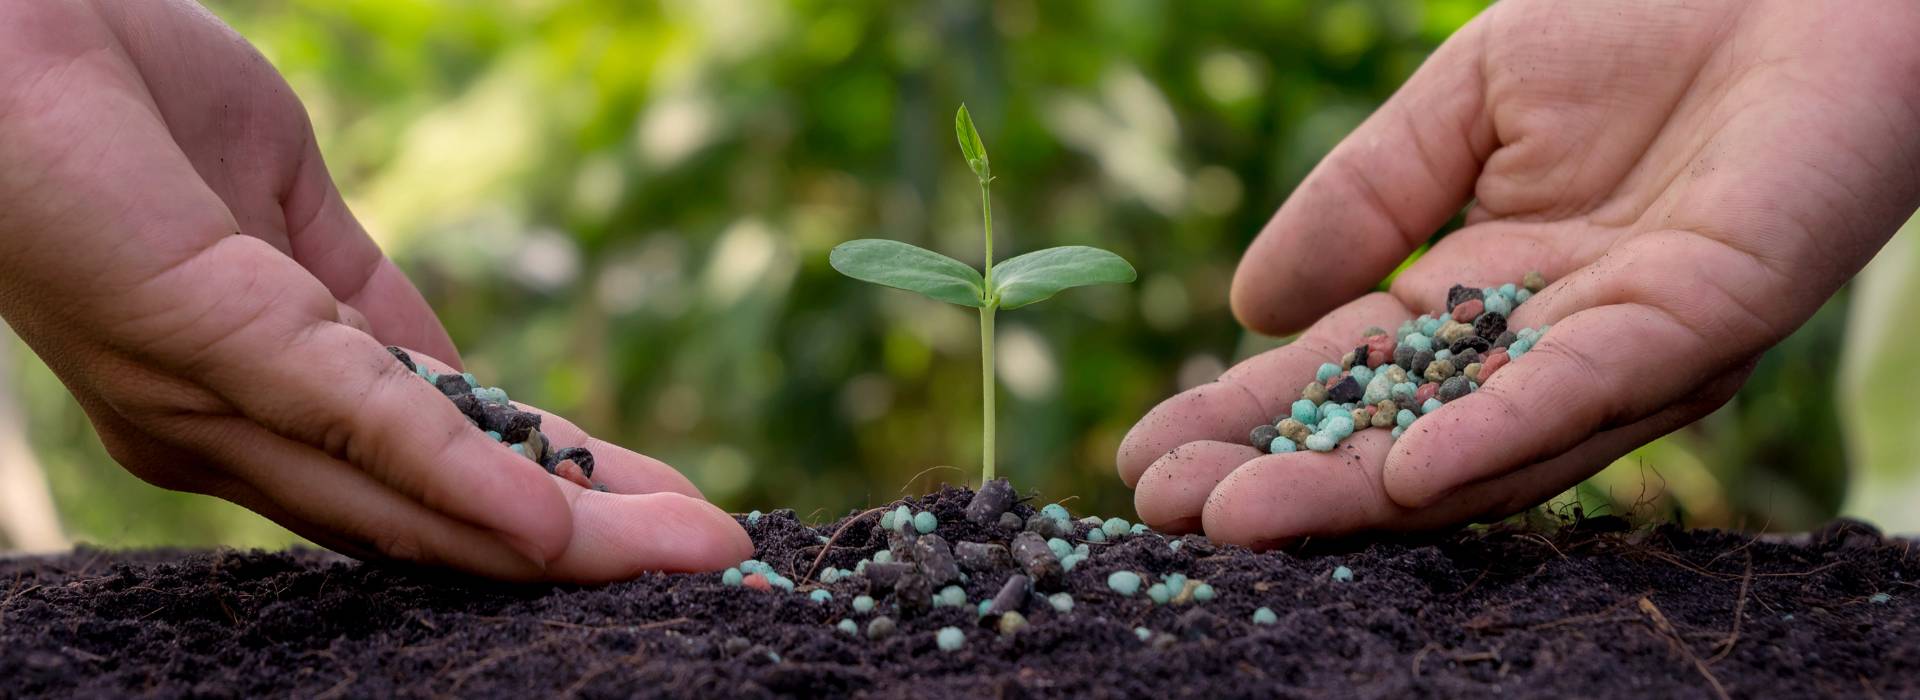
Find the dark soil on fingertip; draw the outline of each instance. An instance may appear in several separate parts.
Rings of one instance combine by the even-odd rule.
[[[887,544],[874,510],[858,523],[807,526],[787,512],[770,513],[749,527],[761,560],[800,585],[795,593],[723,586],[720,574],[650,575],[604,587],[506,585],[399,566],[355,563],[322,552],[106,551],[86,548],[63,556],[0,561],[0,697],[83,696],[517,697],[558,695],[711,697],[820,696],[914,697],[1715,697],[1912,697],[1920,693],[1918,565],[1905,542],[1846,521],[1798,538],[1757,539],[1744,534],[1664,527],[1631,531],[1613,517],[1580,521],[1550,533],[1501,528],[1461,532],[1421,544],[1381,543],[1289,553],[1254,553],[1187,536],[1176,551],[1160,533],[1144,533],[1097,545],[1063,582],[1076,605],[1064,614],[1049,607],[1044,589],[1024,601],[1025,627],[1007,638],[982,625],[972,602],[992,598],[1016,571],[975,571],[964,585],[970,605],[902,615],[884,594],[872,614],[853,614],[849,604],[868,587],[861,575],[830,584],[831,602],[810,601],[815,562],[848,570]],[[1161,605],[1108,590],[1107,575],[1125,568],[1153,581],[1177,571],[1214,587],[1212,602]],[[938,514],[944,540],[1006,542],[1011,532],[963,518],[970,492],[950,489],[905,503]],[[951,653],[936,649],[936,631],[949,626],[965,630],[966,646]],[[868,640],[866,622],[883,613],[898,622],[891,636]],[[1256,626],[1251,615],[1264,606],[1277,623]],[[849,616],[860,625],[858,637],[834,629]],[[1350,583],[1330,580],[1340,565],[1353,572]],[[839,534],[822,560],[820,539]]]

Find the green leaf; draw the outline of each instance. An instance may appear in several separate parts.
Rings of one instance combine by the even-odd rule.
[[[1101,284],[1126,283],[1136,280],[1135,269],[1122,258],[1112,252],[1085,246],[1066,246],[1039,250],[1010,259],[994,267],[994,292],[1002,309],[1014,309],[1046,299],[1068,288]]]
[[[992,179],[988,156],[982,140],[978,133],[964,104],[963,103],[956,115],[956,133],[962,152],[970,167],[981,181],[985,182]]]
[[[884,239],[861,239],[840,244],[830,252],[830,263],[833,268],[849,277],[876,284],[915,292],[939,301],[976,308],[984,307],[983,295],[984,281],[978,271],[957,260],[910,244]]]

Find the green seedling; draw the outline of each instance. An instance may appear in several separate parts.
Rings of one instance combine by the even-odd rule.
[[[883,239],[861,239],[840,244],[830,254],[830,264],[844,275],[871,283],[915,292],[936,300],[980,310],[983,411],[983,482],[995,479],[995,379],[994,324],[996,311],[1015,309],[1045,300],[1066,289],[1083,286],[1132,282],[1137,278],[1134,268],[1115,253],[1087,246],[1063,246],[1034,251],[994,265],[990,183],[994,180],[986,150],[964,104],[956,114],[956,133],[963,155],[978,181],[983,207],[984,273],[950,257],[906,243]]]

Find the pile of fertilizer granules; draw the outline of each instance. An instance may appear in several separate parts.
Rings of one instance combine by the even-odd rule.
[[[1402,324],[1393,334],[1376,327],[1365,330],[1360,344],[1335,363],[1323,363],[1287,414],[1252,429],[1249,438],[1252,445],[1276,454],[1306,449],[1325,453],[1356,431],[1371,427],[1389,429],[1396,440],[1416,419],[1476,390],[1496,372],[1528,351],[1551,326],[1515,330],[1508,327],[1508,317],[1546,284],[1539,272],[1527,273],[1522,283],[1479,289],[1456,285],[1448,291],[1446,313],[1423,315]]]
[[[548,472],[586,488],[606,491],[605,485],[590,481],[594,468],[593,456],[586,447],[556,448],[540,430],[542,419],[540,414],[519,409],[512,404],[506,392],[498,387],[482,387],[470,372],[439,374],[423,364],[418,364],[401,348],[389,346],[388,351],[406,368],[433,385],[449,398],[475,428],[484,431],[489,438],[507,445],[515,452],[542,466]]]

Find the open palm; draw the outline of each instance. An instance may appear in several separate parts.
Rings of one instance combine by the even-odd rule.
[[[1891,1],[1836,8],[1809,3],[1556,3],[1523,1],[1499,3],[1451,38],[1388,102],[1326,157],[1280,209],[1242,259],[1231,290],[1235,315],[1254,330],[1284,335],[1313,322],[1295,342],[1234,366],[1217,381],[1169,398],[1140,421],[1119,449],[1118,466],[1145,523],[1262,547],[1310,536],[1431,528],[1511,514],[1561,492],[1633,448],[1710,413],[1733,396],[1757,355],[1790,333],[1862,266],[1915,208],[1920,184],[1920,5]],[[1553,283],[1513,314],[1512,327],[1554,326],[1534,348],[1472,393],[1421,419],[1396,442],[1383,431],[1361,431],[1330,453],[1265,454],[1245,444],[1248,429],[1284,413],[1319,365],[1353,348],[1367,326],[1391,328],[1422,312],[1441,310],[1449,285],[1496,286],[1537,270]],[[1469,202],[1466,227],[1439,241],[1385,293],[1366,293]]]

